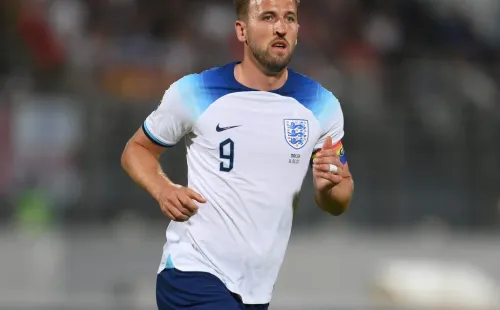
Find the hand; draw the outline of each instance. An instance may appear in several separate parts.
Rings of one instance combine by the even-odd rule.
[[[326,192],[338,184],[342,181],[342,168],[343,166],[338,155],[337,156],[336,150],[332,149],[333,145],[331,137],[327,137],[326,141],[324,143],[320,152],[316,153],[315,157],[313,161],[313,172],[315,188],[320,192]],[[337,171],[333,172],[330,171],[330,165],[333,165],[337,167]]]
[[[178,185],[173,185],[166,188],[160,193],[158,201],[163,213],[172,220],[178,222],[184,222],[197,213],[198,209],[198,205],[194,201],[201,203],[205,203],[206,199],[196,192],[186,187]]]

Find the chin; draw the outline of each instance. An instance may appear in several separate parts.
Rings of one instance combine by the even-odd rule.
[[[278,61],[274,61],[268,64],[268,67],[276,68],[277,70],[278,68],[280,69],[275,72],[281,71],[287,67],[289,65],[290,61],[286,61],[281,59]]]

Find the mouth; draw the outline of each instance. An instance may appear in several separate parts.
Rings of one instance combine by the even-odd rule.
[[[283,51],[287,49],[288,45],[286,41],[282,40],[277,40],[279,41],[275,41],[271,46],[273,49],[281,50]]]

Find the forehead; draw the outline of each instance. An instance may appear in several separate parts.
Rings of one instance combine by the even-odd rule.
[[[297,11],[297,5],[296,0],[249,0],[249,12],[258,13],[268,11],[283,11],[287,12],[290,11],[296,13]]]

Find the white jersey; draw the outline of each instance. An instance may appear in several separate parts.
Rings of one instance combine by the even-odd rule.
[[[174,268],[184,271],[198,271],[211,273],[220,279],[230,291],[240,295],[245,304],[262,304],[270,302],[272,293],[285,253],[291,231],[294,208],[314,151],[321,148],[327,136],[333,137],[333,142],[339,145],[343,134],[343,116],[339,102],[333,94],[311,79],[290,70],[287,81],[281,89],[267,92],[248,88],[237,82],[234,76],[235,62],[227,65],[184,77],[171,85],[157,109],[144,121],[143,130],[153,142],[166,147],[174,145],[184,138],[187,147],[188,187],[204,196],[208,202],[200,205],[198,213],[186,222],[171,222],[167,229],[163,255],[158,272],[166,268]]]

